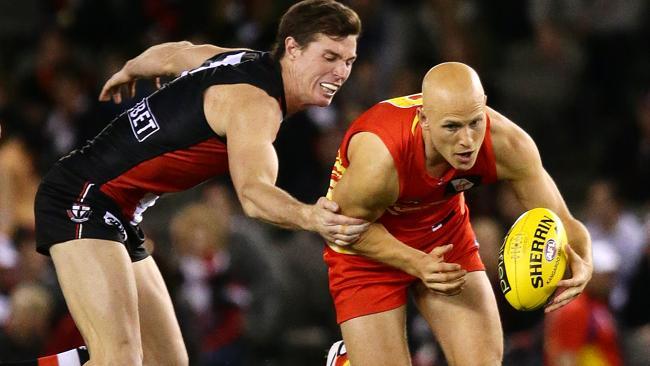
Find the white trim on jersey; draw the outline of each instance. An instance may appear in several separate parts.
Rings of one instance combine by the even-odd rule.
[[[232,65],[240,63],[243,56],[246,52],[239,53],[227,56],[222,60],[210,62],[209,64],[201,66],[195,69],[189,71],[185,71],[180,75],[183,76],[189,74],[193,74],[200,71],[205,69],[214,68],[225,65]]]
[[[81,362],[77,349],[73,349],[68,351],[57,354],[58,365],[61,366],[81,366]]]

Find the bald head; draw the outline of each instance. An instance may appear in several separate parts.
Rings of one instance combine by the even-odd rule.
[[[452,62],[438,65],[429,70],[423,81],[423,107],[417,111],[425,143],[425,149],[428,165],[435,165],[441,162],[460,170],[470,169],[475,163],[486,132],[486,100],[480,80],[476,72],[465,64]]]
[[[485,94],[478,75],[472,68],[462,63],[454,62],[442,63],[430,69],[424,77],[422,87],[424,107],[427,111],[443,110],[453,112],[459,112],[477,103],[485,103]]]

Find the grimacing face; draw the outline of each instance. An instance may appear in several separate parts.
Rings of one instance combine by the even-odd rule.
[[[428,128],[431,143],[436,152],[454,168],[460,170],[470,170],[474,165],[486,133],[486,116],[485,99],[467,105],[453,106],[447,106],[443,108],[429,108],[423,107],[420,111],[420,118],[423,123],[423,128]]]
[[[356,59],[357,36],[349,36],[339,40],[333,39],[325,35],[319,34],[314,41],[299,49],[293,54],[295,58],[294,62],[302,104],[321,106],[328,106],[336,93],[349,77],[353,64]]]

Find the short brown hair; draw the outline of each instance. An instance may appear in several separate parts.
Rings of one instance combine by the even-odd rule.
[[[334,39],[342,39],[351,35],[359,35],[361,31],[361,22],[356,12],[350,8],[334,0],[307,0],[294,4],[282,17],[278,29],[275,42],[271,51],[277,61],[284,56],[285,50],[284,42],[287,37],[293,37],[297,43],[304,47],[314,40],[318,34],[323,34]]]

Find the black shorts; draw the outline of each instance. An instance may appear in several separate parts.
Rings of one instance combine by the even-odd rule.
[[[55,244],[77,239],[87,238],[108,240],[123,243],[127,250],[132,262],[144,259],[149,255],[144,247],[144,235],[139,226],[133,225],[123,217],[120,207],[111,199],[100,191],[98,186],[82,178],[57,164],[45,177],[39,187],[35,201],[36,237],[36,248],[39,253],[49,255],[50,248]]]

